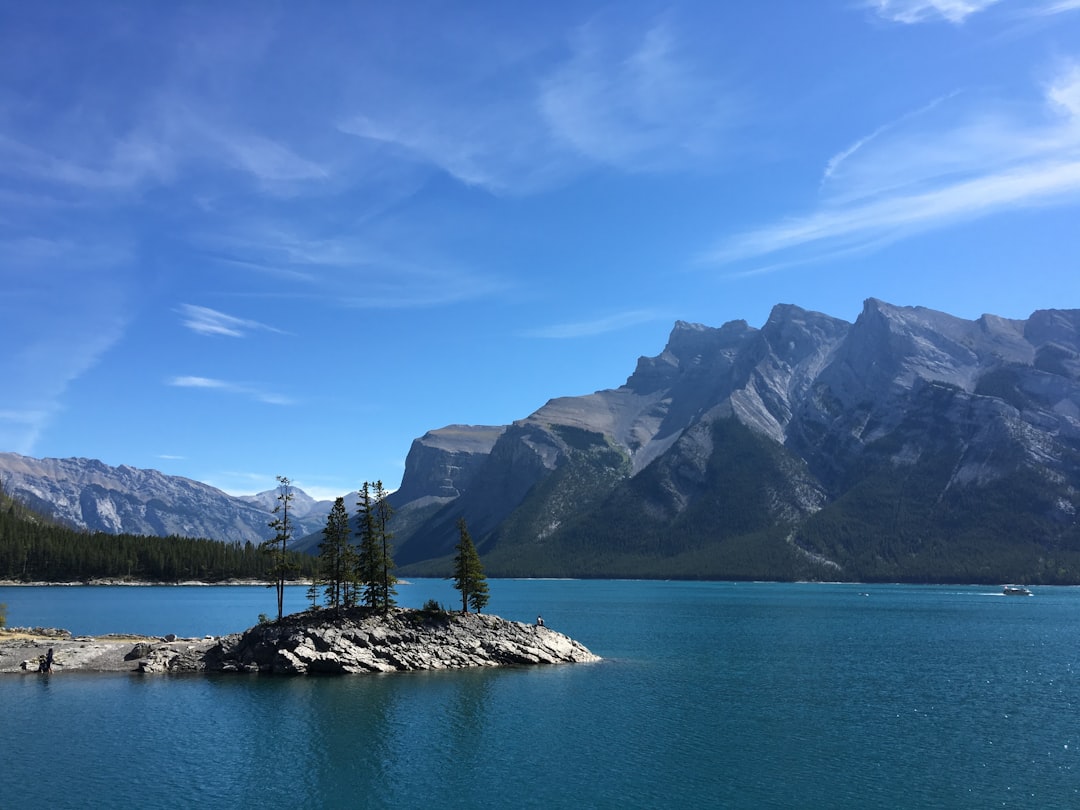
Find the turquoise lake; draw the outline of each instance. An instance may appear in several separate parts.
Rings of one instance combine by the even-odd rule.
[[[1033,597],[1005,597],[991,587],[807,584],[491,580],[490,613],[532,623],[538,615],[605,658],[597,665],[294,679],[261,676],[9,675],[0,677],[0,808],[30,807],[567,808],[730,807],[896,808],[1079,807],[1080,796],[1080,588],[1037,588]],[[78,633],[218,634],[246,628],[274,607],[273,591],[260,587],[0,587],[11,626],[62,626]],[[398,588],[399,604],[418,607],[430,597],[452,606],[456,594],[445,580],[420,580]],[[304,609],[304,588],[288,593],[288,610]]]

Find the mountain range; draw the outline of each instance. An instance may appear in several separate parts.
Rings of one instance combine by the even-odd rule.
[[[0,489],[38,512],[70,527],[89,531],[166,536],[198,537],[233,542],[260,542],[275,536],[269,525],[278,502],[276,489],[249,496],[231,496],[211,486],[188,479],[124,465],[115,467],[90,458],[37,459],[13,453],[0,453]],[[294,487],[289,516],[295,523],[298,535],[318,531],[324,525],[331,503],[314,499]]]
[[[457,520],[465,517],[489,575],[998,582],[1080,582],[1080,310],[1041,310],[1022,320],[986,315],[972,321],[920,307],[900,307],[869,298],[854,323],[786,304],[776,306],[761,329],[740,320],[712,327],[678,321],[660,355],[640,358],[623,387],[552,400],[531,415],[505,426],[448,425],[413,441],[400,488],[391,495],[396,562],[404,574],[446,576],[458,537]],[[0,453],[0,479],[6,491],[42,510],[118,527],[137,517],[151,534],[197,532],[224,539],[266,520],[275,492],[240,500],[195,482],[86,460],[35,460]],[[328,503],[323,502],[297,534],[297,549],[316,550]],[[36,469],[32,488],[13,476],[12,465]],[[110,483],[109,469],[126,481],[123,488]],[[77,476],[63,465],[85,468]]]
[[[739,319],[715,328],[677,321],[661,354],[640,359],[624,386],[583,396],[553,399],[530,416],[503,427],[449,427],[429,432],[412,444],[402,485],[391,498],[397,510],[397,560],[407,571],[444,573],[456,539],[456,519],[464,515],[489,571],[505,576],[566,576],[961,581],[1080,582],[1080,310],[1040,310],[1023,321],[987,315],[972,321],[920,307],[900,307],[870,298],[854,323],[788,305],[778,305],[760,330]]]

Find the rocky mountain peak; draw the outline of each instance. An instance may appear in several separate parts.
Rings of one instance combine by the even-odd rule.
[[[506,576],[664,576],[884,578],[993,577],[1003,569],[984,566],[988,554],[999,561],[1023,560],[1024,572],[1056,583],[1080,568],[1080,311],[1042,310],[1023,321],[986,315],[971,321],[922,307],[898,306],[870,298],[853,324],[789,304],[776,305],[760,330],[740,320],[715,328],[680,320],[659,355],[641,358],[623,387],[555,399],[506,427],[452,425],[425,433],[410,448],[404,479],[393,497],[398,564],[431,566],[423,574],[445,575],[457,538],[456,520],[464,515],[491,574]],[[199,533],[229,540],[256,521],[265,526],[266,512],[193,482],[88,461],[13,459],[0,466],[2,484],[40,464],[23,492],[99,522],[138,521],[146,533],[176,533],[212,514],[216,528]],[[75,488],[63,479],[65,463],[83,483]]]
[[[743,320],[733,320],[717,328],[681,321],[677,321],[662,352],[654,357],[640,357],[634,373],[627,380],[626,387],[639,394],[648,394],[671,386],[683,376],[722,373],[724,367],[730,365],[739,348],[756,335],[758,330],[751,327]]]

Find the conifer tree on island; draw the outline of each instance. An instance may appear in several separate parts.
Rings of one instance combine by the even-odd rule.
[[[488,585],[479,556],[463,518],[458,519],[459,538],[453,563],[454,588],[460,591],[462,596],[462,613],[467,612],[470,605],[478,614],[489,601]]]
[[[260,548],[271,557],[271,566],[268,571],[268,575],[273,578],[268,587],[276,587],[278,619],[283,618],[283,607],[285,580],[296,570],[291,563],[287,552],[287,545],[292,535],[292,524],[289,514],[290,505],[294,497],[290,479],[284,476],[277,476],[278,486],[277,506],[273,509],[273,514],[280,515],[268,524],[275,532],[275,537],[264,542]]]
[[[359,491],[358,510],[358,534],[360,539],[357,557],[357,577],[361,590],[361,601],[365,606],[386,612],[396,604],[394,600],[396,579],[391,572],[394,566],[391,554],[391,534],[387,528],[392,510],[386,499],[386,493],[380,480],[374,484],[365,481]]]
[[[320,565],[322,577],[324,581],[324,595],[326,605],[338,612],[342,606],[346,606],[346,589],[354,573],[349,570],[351,565],[351,551],[349,518],[345,505],[344,497],[337,497],[327,518],[326,526],[323,531],[324,539],[320,546]]]
[[[393,536],[388,527],[393,510],[387,499],[388,495],[380,479],[374,486],[375,525],[379,547],[380,585],[380,608],[385,613],[396,604],[395,596],[397,579],[392,573],[394,566],[391,541]]]
[[[368,607],[374,607],[377,597],[377,557],[375,543],[374,520],[371,499],[370,484],[365,481],[358,490],[357,513],[357,535],[359,539],[355,562],[356,568],[355,577],[358,589],[358,603]]]

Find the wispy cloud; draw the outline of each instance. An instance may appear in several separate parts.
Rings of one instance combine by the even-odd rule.
[[[327,167],[302,155],[281,136],[274,137],[255,131],[241,123],[222,123],[222,116],[209,111],[195,111],[189,102],[170,112],[170,120],[163,130],[168,138],[166,145],[172,152],[180,152],[192,167],[202,164],[229,168],[247,174],[263,189],[278,194],[292,195],[304,191],[315,193],[325,191],[332,174]]]
[[[84,135],[67,142],[57,138],[47,146],[36,146],[0,134],[0,173],[74,193],[95,194],[106,192],[138,193],[153,187],[172,187],[181,180],[197,176],[200,168],[231,169],[247,175],[262,189],[292,195],[301,183],[324,182],[331,176],[327,168],[301,156],[283,142],[236,125],[229,126],[215,120],[210,114],[197,112],[186,105],[176,103],[147,116],[134,129]],[[92,150],[81,140],[94,142]]]
[[[593,320],[551,325],[523,331],[522,336],[526,337],[550,339],[567,339],[588,337],[620,330],[656,320],[658,316],[655,312],[644,310],[636,310],[607,316]]]
[[[232,394],[241,395],[263,403],[274,405],[291,405],[295,402],[289,398],[248,384],[231,382],[218,379],[199,376],[177,376],[167,380],[167,384],[174,387],[191,388],[220,391]]]
[[[183,303],[178,309],[184,326],[199,334],[235,337],[243,337],[252,331],[267,331],[284,334],[283,330],[252,320],[234,317],[210,308]]]
[[[172,176],[173,161],[160,144],[146,141],[134,134],[118,136],[98,145],[93,151],[97,157],[91,160],[76,154],[76,144],[52,144],[50,148],[29,145],[10,136],[0,134],[0,174],[63,189],[94,193],[130,190],[141,186],[150,180],[163,181]]]
[[[1065,62],[1045,86],[1041,107],[1037,112],[1004,104],[985,105],[978,109],[944,110],[937,116],[908,116],[904,127],[887,125],[831,160],[826,169],[819,210],[729,237],[703,259],[710,262],[729,263],[769,256],[784,262],[820,258],[871,245],[875,246],[919,232],[1011,209],[1080,202],[1080,65]]]
[[[1080,10],[1080,0],[1060,0],[1057,2],[1053,2],[1031,9],[1029,13],[1039,16],[1048,16]]]
[[[718,79],[699,74],[681,51],[677,37],[669,25],[661,22],[648,29],[641,38],[630,43],[612,41],[609,30],[587,24],[576,33],[572,56],[543,82],[539,102],[543,117],[555,137],[589,160],[632,171],[677,168],[714,156],[724,145],[735,107],[731,93]]]
[[[920,23],[935,19],[943,19],[955,24],[961,23],[970,16],[997,4],[1001,0],[870,0],[868,6],[876,10],[879,15],[892,21],[907,24]]]
[[[506,289],[506,282],[441,256],[431,245],[438,241],[434,227],[420,235],[412,224],[383,222],[357,234],[319,235],[299,224],[285,225],[274,221],[253,219],[237,224],[231,233],[209,234],[201,240],[207,253],[221,261],[303,285],[302,297],[341,307],[391,309],[423,308],[489,296]],[[294,288],[287,293],[292,297],[299,297]]]
[[[842,164],[874,140],[911,119],[928,112],[943,102],[957,94],[953,93],[948,96],[938,98],[921,108],[905,115],[895,121],[882,125],[868,135],[863,136],[828,160],[822,178],[822,184],[825,185],[838,171]]]
[[[29,454],[55,415],[63,409],[64,396],[70,384],[92,370],[123,336],[129,320],[132,285],[127,269],[131,254],[125,239],[110,240],[104,232],[95,238],[29,236],[0,240],[0,254],[5,258],[0,270],[0,322],[8,326],[13,340],[0,355],[0,377],[3,381],[4,416],[0,420],[0,445]]]
[[[449,105],[435,93],[420,103],[406,104],[402,101],[389,100],[377,110],[373,109],[344,118],[338,125],[342,132],[362,138],[382,153],[383,158],[411,161],[435,167],[468,186],[477,187],[500,196],[525,195],[549,189],[576,175],[582,168],[581,162],[547,137],[525,90],[520,86],[507,97],[472,99],[460,92],[445,94],[458,99],[457,104]],[[425,95],[429,91],[414,89],[411,94]]]
[[[467,76],[437,76],[426,86],[394,89],[340,121],[339,130],[358,137],[385,159],[410,161],[437,168],[464,184],[502,196],[528,195],[556,188],[601,165],[632,172],[698,167],[724,153],[737,108],[732,90],[707,70],[698,68],[673,26],[665,21],[646,26],[604,18],[575,28],[568,41],[569,55],[553,63],[510,64],[503,70],[473,68]],[[485,72],[484,92],[477,91],[475,73]]]

